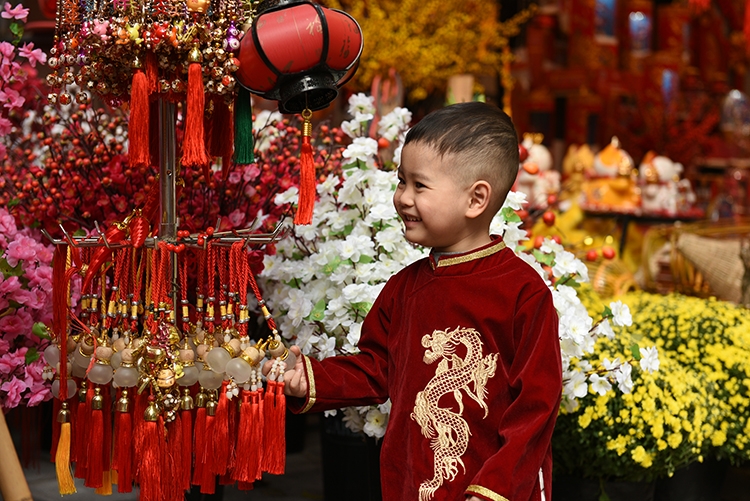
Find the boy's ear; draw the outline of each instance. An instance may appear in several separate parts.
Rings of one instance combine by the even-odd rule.
[[[469,206],[466,213],[466,217],[471,218],[476,218],[485,212],[489,206],[492,192],[492,186],[486,181],[482,180],[478,180],[469,188]]]

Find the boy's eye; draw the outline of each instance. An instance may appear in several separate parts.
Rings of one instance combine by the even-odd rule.
[[[401,184],[405,184],[405,180],[400,176],[398,176],[398,183]]]
[[[415,185],[415,187],[419,189],[427,187],[425,185],[419,182],[416,182]]]

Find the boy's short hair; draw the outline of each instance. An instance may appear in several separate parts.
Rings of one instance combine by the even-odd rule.
[[[519,163],[518,140],[514,125],[508,115],[495,106],[479,102],[468,102],[451,105],[430,113],[408,131],[404,144],[415,143],[423,143],[435,149],[442,157],[447,154],[456,156],[461,163],[455,167],[463,171],[461,175],[470,183],[480,179],[486,180],[493,188],[494,209],[498,211],[516,179]]]

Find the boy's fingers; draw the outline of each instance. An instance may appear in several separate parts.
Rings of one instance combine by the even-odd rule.
[[[272,367],[273,363],[271,360],[268,360],[263,364],[262,369],[262,375],[267,376],[270,371]]]

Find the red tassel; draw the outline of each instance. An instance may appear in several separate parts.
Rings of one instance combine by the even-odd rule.
[[[104,432],[103,399],[99,388],[92,388],[88,390],[87,397],[90,412],[89,416],[88,426],[86,430],[85,441],[87,445],[87,459],[85,480],[84,485],[90,488],[97,488],[102,487],[103,471],[103,452]],[[94,394],[90,400],[89,394]]]
[[[149,83],[146,74],[140,69],[135,69],[133,76],[131,86],[130,111],[130,118],[128,130],[129,146],[129,162],[132,167],[140,168],[149,166],[150,160],[149,145],[150,141],[149,134]]]
[[[116,421],[116,434],[117,440],[116,444],[117,458],[117,462],[116,469],[118,473],[118,492],[123,493],[127,493],[132,492],[132,436],[133,432],[132,425],[132,417],[130,412],[117,412]]]
[[[265,414],[264,409],[265,405],[264,392],[264,388],[259,388],[253,397],[252,406],[252,415],[253,421],[256,425],[253,432],[254,443],[257,444],[255,453],[256,469],[256,480],[262,479],[262,467],[264,451],[263,443],[265,424]]]
[[[103,495],[112,495],[112,477],[111,473],[112,467],[112,442],[113,436],[112,431],[112,409],[110,397],[110,386],[106,385],[102,387],[103,407],[102,411],[103,421],[102,461],[102,469],[103,473],[102,482],[102,487],[96,489],[95,493]]]
[[[75,478],[86,479],[86,473],[88,466],[89,457],[88,452],[88,443],[90,430],[91,414],[91,404],[94,394],[94,388],[87,388],[85,400],[79,403],[77,415],[78,418],[75,423],[75,430],[74,435],[75,441],[73,444],[76,454],[76,459]],[[73,450],[70,454],[73,455]]]
[[[182,471],[183,476],[180,480],[180,485],[183,490],[190,490],[191,482],[191,472],[193,464],[193,450],[192,446],[193,436],[192,411],[183,409],[181,412],[183,439],[183,453],[184,467]]]
[[[222,384],[219,394],[219,398],[214,421],[214,432],[212,436],[213,444],[213,458],[212,473],[221,476],[225,474],[227,470],[229,462],[229,443],[230,439],[229,434],[229,401],[226,396],[227,384],[229,383],[225,380]]]
[[[242,390],[242,402],[240,408],[239,429],[237,443],[237,448],[241,453],[237,455],[235,466],[233,472],[233,478],[241,483],[251,483],[256,480],[257,464],[257,454],[258,444],[253,442],[253,431],[257,424],[252,418],[253,407],[251,402],[253,397],[253,392],[246,390]]]
[[[203,76],[200,61],[200,51],[196,46],[190,53],[190,62],[188,70],[188,83],[186,101],[187,110],[185,120],[185,130],[183,142],[183,150],[182,165],[188,167],[207,167],[210,162],[204,142],[204,129],[203,125],[205,97],[203,86]]]
[[[213,451],[215,427],[215,417],[207,411],[206,416],[206,423],[205,427],[206,433],[206,438],[204,442],[204,447],[201,456],[203,462],[202,475],[200,479],[200,494],[214,494],[216,487],[216,477],[214,473],[213,458]]]
[[[137,447],[143,453],[136,459],[139,465],[137,481],[140,485],[140,500],[145,501],[165,501],[164,484],[166,478],[164,465],[167,455],[163,420],[160,416],[157,421],[143,421],[135,436]]]
[[[102,265],[109,259],[112,254],[112,249],[106,246],[100,246],[93,255],[88,265],[88,267],[81,289],[83,291],[87,291],[92,281],[98,273]],[[104,237],[109,244],[121,242],[125,238],[126,234],[124,227],[116,223],[109,227],[105,233],[103,238],[99,238],[99,243],[104,244]]]
[[[254,488],[254,482],[238,482],[237,486],[238,490],[244,490],[242,491],[253,490]]]
[[[269,381],[266,390],[264,409],[264,426],[263,447],[262,470],[269,473],[279,475],[284,473],[285,465],[285,417],[286,407],[283,392],[284,382]]]
[[[745,5],[745,14],[743,30],[745,41],[749,51],[750,51],[750,0],[746,0]]]
[[[299,225],[311,224],[316,195],[316,190],[315,169],[311,141],[312,125],[310,121],[311,113],[309,110],[303,110],[303,116],[304,120],[303,125],[303,133],[300,157],[300,179],[298,205],[294,220],[294,224]]]
[[[194,429],[195,444],[194,445],[195,454],[193,474],[192,485],[200,485],[203,476],[204,462],[202,455],[204,449],[207,436],[205,432],[206,416],[206,411],[205,407],[197,407]]]
[[[184,475],[183,469],[189,468],[189,462],[185,460],[183,449],[183,438],[182,421],[178,413],[172,422],[168,426],[167,440],[168,446],[168,470],[172,476],[172,481],[166,483],[165,488],[169,490],[164,499],[169,499],[176,500],[184,497],[184,493],[179,481]]]

